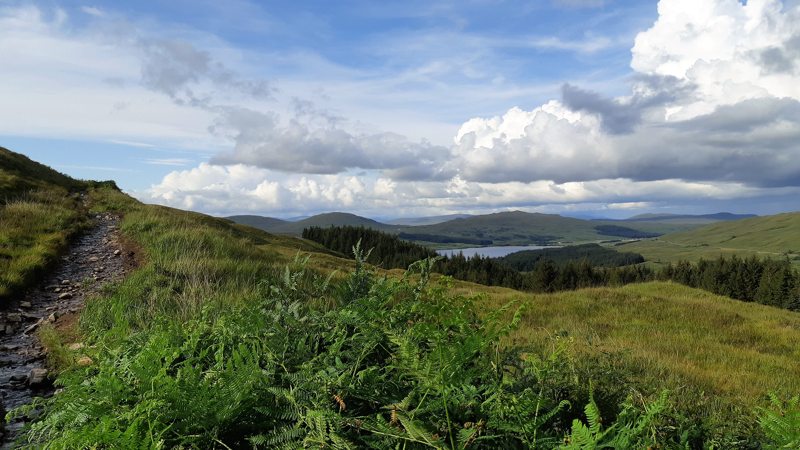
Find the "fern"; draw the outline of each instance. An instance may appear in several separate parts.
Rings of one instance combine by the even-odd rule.
[[[781,400],[774,394],[769,394],[770,404],[769,408],[760,408],[758,411],[758,422],[762,430],[770,441],[767,448],[776,449],[795,449],[800,448],[800,396],[796,396],[785,402]]]

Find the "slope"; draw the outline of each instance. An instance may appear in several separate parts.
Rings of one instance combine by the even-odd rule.
[[[0,146],[0,202],[4,203],[15,197],[31,191],[46,189],[50,190],[57,188],[70,190],[82,188],[84,184],[37,162],[33,161],[21,154],[13,152]]]
[[[403,230],[401,237],[415,240],[437,242],[437,237],[445,237],[469,244],[484,241],[484,245],[504,245],[553,244],[567,242],[595,241],[605,239],[597,233],[592,222],[550,214],[530,213],[519,211],[511,211],[463,218],[432,225],[414,227]]]
[[[488,299],[481,307],[490,312],[515,298],[525,307],[520,327],[508,337],[511,343],[538,346],[547,345],[554,335],[566,337],[575,344],[580,357],[595,362],[599,355],[613,355],[612,359],[615,375],[626,374],[636,379],[640,389],[651,390],[666,386],[681,390],[680,402],[699,401],[708,414],[719,415],[723,409],[731,418],[742,412],[736,408],[758,405],[769,391],[794,396],[800,389],[800,365],[795,364],[800,355],[800,314],[752,303],[745,303],[673,283],[654,282],[614,288],[600,288],[550,294],[524,294],[503,288],[463,287],[467,291],[485,293]]]
[[[65,248],[69,237],[78,231],[85,223],[85,213],[82,209],[80,197],[75,191],[85,189],[89,184],[66,176],[10,150],[0,147],[0,301],[17,293],[34,282]]]
[[[268,231],[289,223],[290,222],[284,220],[275,218],[255,215],[235,215],[226,217],[225,218],[235,223],[249,226],[263,230]]]
[[[340,212],[333,212],[320,214],[298,221],[285,221],[278,219],[256,216],[232,216],[227,218],[237,223],[248,225],[273,233],[285,234],[298,236],[302,234],[303,229],[311,227],[350,226],[361,226],[374,229],[387,231],[396,229],[397,227],[381,223],[374,220],[348,213]]]
[[[139,203],[112,189],[89,189],[92,211],[116,210],[125,214],[120,232],[140,245],[146,257],[141,269],[88,305],[81,321],[84,343],[80,353],[90,358],[90,367],[72,363],[59,381],[65,390],[49,402],[30,435],[68,448],[111,447],[124,438],[141,443],[155,432],[160,442],[206,447],[222,443],[233,448],[273,438],[271,424],[298,428],[302,436],[315,436],[306,424],[353,414],[390,419],[392,405],[406,397],[358,399],[362,383],[375,388],[396,386],[375,378],[383,365],[352,373],[348,362],[362,359],[373,347],[348,340],[347,331],[370,325],[360,314],[371,314],[372,321],[392,317],[418,292],[409,288],[386,300],[398,271],[377,273],[393,275],[370,290],[363,273],[351,278],[353,263],[322,252],[318,246],[289,236],[278,236],[204,215]],[[518,328],[507,337],[506,344],[522,344],[528,355],[548,354],[554,342],[565,342],[565,352],[555,354],[545,387],[578,403],[571,414],[578,414],[592,383],[597,400],[615,401],[634,391],[650,397],[664,387],[682,392],[674,401],[685,421],[680,426],[699,426],[700,439],[716,439],[729,433],[752,433],[752,410],[768,391],[783,394],[800,390],[800,376],[797,365],[800,316],[785,311],[742,303],[671,284],[653,283],[614,289],[596,289],[548,295],[534,295],[460,282],[453,284],[453,293],[477,294],[476,307],[485,313],[499,312],[508,301],[517,300],[525,306]],[[476,328],[435,322],[449,314],[468,314],[467,303],[451,303],[408,320],[404,315],[379,353],[393,352],[392,368],[409,378],[425,371],[403,365],[420,357],[411,353],[428,345],[405,344],[403,332],[419,333],[443,325],[442,339]],[[469,359],[468,371],[433,370],[465,377],[475,371],[475,351],[459,347],[473,342],[456,335],[450,356]],[[338,296],[358,288],[370,303],[335,314],[346,302]],[[316,272],[352,280],[329,292]],[[468,396],[461,405],[453,403],[451,409],[463,415],[475,402]],[[308,360],[296,358],[317,347],[332,351]],[[380,327],[353,335],[358,339],[380,335]],[[417,399],[437,395],[436,385],[426,385],[431,392],[418,392]],[[436,296],[449,291],[447,281],[429,291]],[[334,430],[342,420],[323,422],[322,430]],[[290,384],[272,386],[288,370]],[[305,367],[316,369],[303,377],[292,371]],[[320,310],[322,315],[306,316],[308,305]],[[135,427],[141,420],[149,420],[147,428]],[[327,370],[310,365],[329,362]],[[424,302],[414,307],[429,308],[436,305]],[[333,320],[344,320],[341,329]],[[451,302],[467,301],[457,296]]]
[[[721,255],[754,255],[762,257],[787,257],[800,264],[800,213],[794,212],[711,224],[690,231],[665,235],[658,238],[627,244],[618,249],[641,253],[647,260],[658,263],[674,261],[683,259],[693,261],[703,258],[715,258]]]

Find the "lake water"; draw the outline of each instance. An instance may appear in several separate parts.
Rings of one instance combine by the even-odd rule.
[[[461,252],[466,257],[471,257],[476,255],[480,255],[484,257],[489,257],[493,258],[505,256],[511,253],[524,250],[534,250],[546,248],[552,248],[556,246],[495,246],[455,249],[449,249],[435,250],[439,255],[448,256],[456,255]]]

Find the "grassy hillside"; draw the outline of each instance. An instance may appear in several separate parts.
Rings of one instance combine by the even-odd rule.
[[[59,173],[20,154],[0,147],[0,301],[16,294],[29,285],[54,261],[67,244],[69,237],[80,229],[85,223],[81,200],[76,191],[86,188],[87,184]]]
[[[674,214],[642,214],[634,216],[624,220],[624,222],[651,222],[666,223],[700,225],[708,224],[723,221],[730,221],[756,217],[754,214],[736,214],[721,213],[694,215]]]
[[[5,203],[32,191],[61,189],[66,190],[72,190],[82,188],[83,184],[44,165],[34,161],[21,154],[13,152],[0,146],[0,203]]]
[[[69,341],[49,343],[65,355],[58,383],[62,391],[42,403],[43,412],[32,424],[26,439],[33,448],[65,448],[396,448],[553,448],[578,438],[572,420],[585,421],[584,404],[598,404],[609,441],[624,430],[642,429],[632,434],[627,448],[739,448],[765,439],[757,428],[754,407],[766,405],[770,391],[784,398],[800,391],[800,314],[735,301],[666,282],[542,295],[434,278],[426,285],[427,272],[375,271],[338,257],[314,243],[199,214],[140,203],[109,186],[86,185],[85,210],[76,207],[78,217],[107,210],[122,213],[121,233],[141,247],[142,267],[87,304],[78,325],[64,334],[85,344],[69,351]],[[654,402],[663,388],[671,390],[668,402]],[[50,225],[65,236],[71,222]],[[525,308],[518,314],[504,306],[513,301]],[[18,224],[17,240],[27,238]],[[30,217],[18,211],[9,217]]]
[[[236,215],[227,217],[225,218],[239,224],[245,225],[267,231],[286,224],[290,222],[280,219],[255,215]]]
[[[620,373],[630,373],[642,387],[647,386],[651,389],[665,385],[686,390],[681,395],[705,393],[705,400],[735,412],[736,406],[748,408],[761,403],[768,392],[779,392],[785,395],[800,392],[800,365],[795,364],[800,355],[800,314],[753,303],[745,303],[672,283],[653,282],[614,288],[600,288],[550,294],[523,294],[512,290],[471,286],[462,288],[469,292],[483,292],[487,294],[486,302],[480,305],[489,312],[515,298],[525,307],[520,328],[508,337],[511,342],[518,344],[546,345],[554,335],[572,339],[582,355],[588,358],[593,354],[614,354]]]
[[[724,447],[743,436],[759,436],[753,411],[771,391],[783,396],[800,391],[800,373],[797,367],[800,315],[730,300],[668,283],[652,283],[615,289],[597,289],[538,296],[457,281],[451,289],[434,285],[423,303],[414,304],[415,277],[407,278],[411,285],[394,284],[402,272],[392,271],[368,291],[372,293],[352,305],[343,299],[363,282],[349,274],[354,263],[321,252],[321,247],[289,236],[280,236],[195,213],[140,204],[112,189],[91,189],[92,211],[119,210],[126,212],[120,231],[143,247],[144,265],[118,286],[87,305],[79,330],[88,346],[74,356],[88,355],[93,364],[68,366],[60,377],[65,390],[52,399],[28,438],[51,441],[54,448],[154,443],[204,447],[243,446],[248,435],[258,448],[271,448],[276,439],[299,439],[286,442],[331,442],[333,432],[359,439],[371,437],[371,431],[406,433],[404,426],[384,428],[374,422],[375,413],[388,423],[405,395],[433,399],[427,409],[410,409],[426,427],[441,421],[430,414],[446,392],[425,380],[425,373],[453,373],[463,380],[479,373],[458,361],[480,361],[468,347],[483,337],[462,334],[494,329],[442,321],[469,316],[469,296],[485,316],[503,315],[503,305],[515,300],[524,306],[518,327],[505,336],[502,347],[521,346],[528,355],[542,355],[538,385],[548,409],[562,400],[570,400],[541,432],[543,437],[568,433],[567,423],[580,415],[592,384],[596,400],[611,422],[619,403],[634,392],[640,402],[655,398],[664,387],[681,394],[670,397],[671,411],[660,425],[649,425],[665,440],[669,430],[691,428],[696,443],[716,443]],[[400,343],[419,332],[424,336],[442,326],[447,347],[440,347],[449,369],[417,352],[435,343],[405,348]],[[498,423],[496,416],[470,416],[471,399],[451,411],[461,423],[489,420],[487,427]],[[413,392],[393,398],[385,391],[400,386],[381,377],[401,371]],[[314,273],[331,274],[347,282],[329,291]],[[361,366],[384,352],[372,353],[373,344],[388,350],[390,358],[377,366]],[[406,306],[420,309],[413,320],[395,315]],[[295,431],[290,435],[269,434],[278,425]],[[489,378],[469,381],[470,386],[492,386]],[[414,358],[423,358],[424,365],[405,373]],[[305,267],[297,262],[298,252],[311,257]],[[352,420],[363,421],[362,430],[353,435]],[[481,402],[507,401],[478,393]],[[323,419],[324,436],[310,424]],[[347,344],[346,339],[388,339]],[[271,411],[297,411],[279,419]],[[362,301],[374,302],[366,309],[353,309]],[[134,425],[147,419],[148,429]],[[364,399],[365,389],[378,389]]]
[[[756,255],[760,257],[782,257],[787,256],[795,262],[800,264],[800,213],[787,213],[777,215],[751,218],[728,222],[720,222],[698,228],[690,231],[665,235],[658,238],[628,244],[618,247],[619,250],[641,253],[646,259],[657,263],[681,260],[695,261],[701,258],[715,258],[721,255]]]

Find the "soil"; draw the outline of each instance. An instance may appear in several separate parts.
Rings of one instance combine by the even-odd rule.
[[[111,214],[96,215],[91,228],[75,240],[53,269],[38,286],[28,291],[25,295],[6,304],[0,314],[0,411],[3,415],[17,407],[30,403],[34,397],[47,397],[53,395],[52,375],[46,364],[46,354],[37,336],[38,329],[44,324],[51,324],[64,339],[77,338],[77,320],[86,299],[97,295],[106,284],[117,282],[136,266],[137,253],[126,246],[118,231],[119,217]],[[0,439],[0,449],[14,448],[14,441],[28,420],[35,412],[6,423],[3,418]],[[79,348],[83,343],[74,342],[72,347]]]

